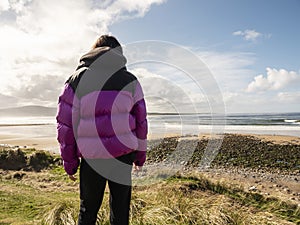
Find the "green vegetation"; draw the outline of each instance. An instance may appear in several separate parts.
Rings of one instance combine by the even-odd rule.
[[[0,150],[0,168],[6,170],[19,170],[34,171],[38,172],[42,170],[43,169],[49,168],[53,166],[61,164],[60,159],[58,156],[52,155],[48,152],[47,151],[37,150],[30,148],[29,149],[25,148],[20,149],[20,148],[13,149],[8,147],[2,147]]]
[[[240,187],[224,183],[214,182],[200,173],[194,173],[191,175],[177,175],[159,183],[153,184],[146,186],[137,186],[133,188],[133,192],[131,210],[131,224],[135,225],[148,224],[172,224],[176,225],[195,224],[214,224],[218,225],[233,224],[243,225],[254,224],[300,224],[300,210],[298,206],[289,202],[283,201],[273,197],[266,197],[257,193],[246,192]],[[61,173],[59,168],[38,172],[28,172],[20,179],[16,179],[12,176],[8,177],[8,172],[1,171],[0,212],[0,224],[41,224],[48,225],[65,224],[71,225],[76,223],[79,205],[78,187],[78,183],[74,183],[68,180],[61,179]],[[108,192],[106,192],[104,202],[98,216],[98,224],[109,224]]]
[[[49,215],[55,207],[57,205],[61,204],[72,205],[72,209],[78,201],[78,195],[76,191],[71,191],[62,185],[67,185],[71,182],[59,183],[53,183],[51,178],[53,178],[48,171],[38,174],[32,172],[28,172],[20,179],[14,179],[13,176],[2,176],[6,173],[2,171],[0,197],[1,201],[0,210],[0,224],[23,224],[41,224],[42,220],[46,219],[45,215]]]
[[[203,153],[203,148],[208,140],[200,140],[192,157],[185,165],[190,168],[189,172],[179,173],[171,177],[160,174],[161,178],[167,178],[159,182],[150,182],[146,185],[133,187],[130,224],[135,225],[165,225],[169,224],[176,225],[204,225],[208,224],[219,225],[247,225],[268,224],[277,225],[300,224],[300,207],[291,201],[281,199],[271,195],[266,195],[256,192],[246,191],[241,184],[234,184],[229,181],[216,181],[201,172],[191,172],[193,166],[197,166]],[[33,149],[12,149],[7,147],[0,149],[0,225],[10,224],[15,225],[39,224],[46,225],[69,225],[76,224],[79,206],[78,182],[72,182],[66,175],[63,169],[59,158],[43,151],[37,151]],[[285,145],[281,146],[266,142],[262,142],[254,138],[243,136],[225,136],[220,152],[212,164],[220,166],[275,169],[279,171],[291,171],[296,172],[299,165],[300,153],[299,145]],[[174,151],[178,142],[178,138],[167,138],[148,151],[149,162],[160,162],[168,158],[168,155]],[[98,224],[109,224],[108,190],[106,191],[101,209],[98,215]]]

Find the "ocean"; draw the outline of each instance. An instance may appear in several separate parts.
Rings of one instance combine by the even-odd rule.
[[[157,114],[148,116],[150,124],[150,128],[153,128],[154,133],[180,133],[184,135],[203,133],[232,133],[255,134],[284,135],[288,135],[300,137],[300,113],[267,113],[265,114],[229,114],[224,116],[220,115],[200,114],[169,115]]]
[[[185,114],[181,115],[171,114],[148,114],[149,130],[150,137],[163,137],[169,134],[188,135],[194,135],[204,133],[230,133],[253,134],[286,135],[300,137],[300,113],[266,113],[262,114],[229,114],[225,116],[205,114]],[[0,117],[0,144],[18,143],[20,145],[41,146],[46,149],[57,151],[58,147],[56,140],[56,124],[55,117]]]

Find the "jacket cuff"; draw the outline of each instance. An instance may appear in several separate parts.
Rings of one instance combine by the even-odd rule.
[[[134,162],[135,165],[139,166],[143,166],[146,160],[146,151],[141,151],[137,150],[136,157],[135,161]]]
[[[73,175],[77,172],[79,165],[79,159],[76,159],[78,160],[70,163],[70,162],[63,161],[63,165],[65,170],[68,175]]]
[[[136,161],[133,163],[137,166],[143,167],[142,166],[145,164],[140,162],[140,161]]]

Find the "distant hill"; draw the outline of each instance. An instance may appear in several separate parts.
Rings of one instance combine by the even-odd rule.
[[[10,108],[0,109],[0,116],[3,117],[18,117],[41,116],[41,117],[46,116],[55,116],[56,114],[57,109],[53,107],[35,106],[24,106],[22,107],[18,107]]]

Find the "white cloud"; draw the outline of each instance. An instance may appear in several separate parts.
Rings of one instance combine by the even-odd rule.
[[[246,80],[252,76],[253,71],[247,68],[255,63],[255,57],[252,53],[242,52],[196,52],[200,58],[208,67],[218,83],[221,90],[225,92],[232,90],[240,90],[243,86],[247,85]]]
[[[169,79],[170,77],[165,75],[166,69],[165,67],[156,68],[154,73],[151,69],[142,68],[138,67],[131,70],[130,71],[137,76],[143,88],[144,94],[146,98],[147,106],[149,112],[181,112],[179,113],[188,112],[208,112],[210,111],[208,102],[204,95],[199,88],[193,88],[192,80],[189,81],[189,83],[185,83],[180,80],[173,79]],[[173,71],[172,75],[179,72],[175,70],[171,70]],[[178,74],[174,76],[180,77],[180,75]],[[185,77],[187,75],[181,74]]]
[[[9,89],[11,93],[14,93],[14,97],[22,98],[23,99],[29,101],[29,100],[33,100],[44,101],[44,102],[49,104],[54,103],[54,100],[57,100],[57,95],[62,89],[62,85],[64,82],[64,78],[60,76],[56,76],[50,75],[46,76],[36,75],[31,75],[33,76],[25,77],[19,77],[19,79],[22,84],[23,85],[19,86],[11,85]]]
[[[300,92],[295,91],[295,92],[268,93],[256,93],[234,92],[227,92],[223,93],[223,95],[227,113],[268,113],[277,112],[275,113],[282,112],[299,112],[300,108],[300,104],[298,104],[300,100]]]
[[[163,76],[157,74],[153,72],[151,72],[147,69],[143,67],[136,67],[131,70],[132,73],[137,76],[139,80],[141,80],[147,78],[159,78],[163,79]]]
[[[262,36],[262,34],[254,30],[250,30],[246,29],[248,30],[242,31],[241,30],[233,32],[233,35],[236,36],[242,36],[244,40],[249,41],[256,41],[257,39],[258,38]]]
[[[253,81],[249,84],[246,90],[248,92],[260,92],[272,90],[280,90],[285,88],[289,88],[294,86],[298,83],[299,85],[300,79],[300,74],[293,71],[288,71],[284,69],[282,69],[278,70],[270,68],[266,68],[267,72],[266,76],[262,75],[262,74],[255,77]]]
[[[300,92],[298,91],[299,92],[295,91],[297,92],[282,92],[278,93],[277,98],[278,96],[279,101],[285,103],[294,103],[298,105],[299,105],[300,99]]]
[[[223,52],[201,51],[195,51],[195,53],[199,58],[208,68],[201,67],[204,65],[198,64],[189,66],[194,66],[205,71],[210,70],[211,74],[210,78],[215,80],[218,87],[214,86],[210,87],[209,85],[211,82],[200,77],[197,81],[200,86],[200,88],[191,77],[179,70],[185,68],[177,68],[178,65],[165,65],[160,63],[158,66],[154,64],[148,65],[142,64],[143,68],[139,68],[130,70],[140,78],[147,96],[156,92],[158,96],[162,95],[159,90],[164,91],[164,96],[167,96],[174,104],[186,107],[183,103],[187,102],[191,107],[195,106],[198,112],[210,112],[209,104],[208,100],[212,100],[212,97],[208,98],[208,94],[216,94],[217,92],[216,88],[219,88],[223,95],[223,99],[227,109],[229,112],[236,111],[249,110],[246,105],[243,108],[239,102],[241,93],[246,85],[248,80],[253,76],[253,71],[247,68],[255,62],[255,58],[252,53],[240,52]],[[165,103],[156,99],[149,99],[148,103],[153,111],[169,111],[166,110],[169,106]],[[159,53],[162,59],[167,58],[169,54],[176,56],[180,55],[179,60],[184,61],[182,54],[177,54],[171,51],[171,53],[162,51]],[[164,79],[170,83],[166,84],[158,79]],[[188,106],[186,111],[193,110]],[[182,95],[185,95],[186,99],[183,99]],[[251,98],[247,99],[248,103]],[[218,99],[218,103],[222,100]],[[193,52],[193,49],[189,49]]]
[[[253,72],[249,68],[255,61],[255,57],[252,53],[242,52],[224,52],[202,51],[195,51],[191,48],[187,48],[198,57],[199,61],[193,64],[187,55],[183,56],[183,52],[178,53],[178,48],[177,52],[171,48],[166,50],[163,46],[159,48],[158,56],[158,61],[149,65],[145,63],[141,65],[144,69],[132,70],[133,74],[137,74],[140,79],[147,77],[150,79],[144,85],[146,91],[151,90],[151,85],[155,87],[167,90],[170,85],[167,87],[156,79],[158,75],[166,79],[172,84],[178,85],[178,87],[174,86],[173,89],[180,89],[185,90],[185,95],[189,97],[188,101],[192,102],[196,105],[199,112],[208,112],[212,110],[208,108],[210,103],[207,101],[213,101],[213,96],[218,96],[218,103],[222,102],[219,90],[223,93],[223,98],[225,103],[234,102],[227,108],[231,111],[237,109],[239,112],[241,109],[238,105],[238,99],[239,92],[244,92],[243,87],[247,86],[247,81],[253,77]],[[169,91],[169,98],[177,104],[183,103],[181,96],[182,93]],[[144,53],[151,56],[145,58],[147,63],[153,56],[145,51],[135,58],[143,58]],[[158,100],[155,100],[153,105],[158,107],[154,109],[165,109],[163,104],[156,104]],[[173,64],[164,64],[169,57],[175,60]],[[190,70],[185,72],[187,66]],[[143,75],[139,76],[139,71]],[[211,82],[214,78],[216,82]],[[151,94],[152,90],[147,93]],[[186,47],[183,47],[187,52]],[[157,91],[154,88],[153,92]]]
[[[10,16],[0,22],[0,68],[6,73],[1,73],[0,82],[0,93],[4,93],[13,96],[17,95],[24,98],[27,102],[29,96],[40,96],[42,100],[50,100],[43,97],[40,92],[44,91],[38,86],[45,87],[45,81],[52,83],[47,77],[55,78],[54,84],[57,80],[64,81],[75,68],[81,54],[87,51],[99,35],[109,33],[109,26],[121,20],[144,16],[153,4],[161,4],[163,0],[134,1],[132,0],[101,1],[79,0],[75,1],[69,0],[60,0],[58,5],[57,1],[49,0],[16,0],[6,1],[0,0],[0,12],[7,9]],[[55,97],[52,102],[57,102]],[[52,92],[50,96],[56,96]]]
[[[0,0],[0,15],[2,11],[7,11],[10,7],[8,0]]]

